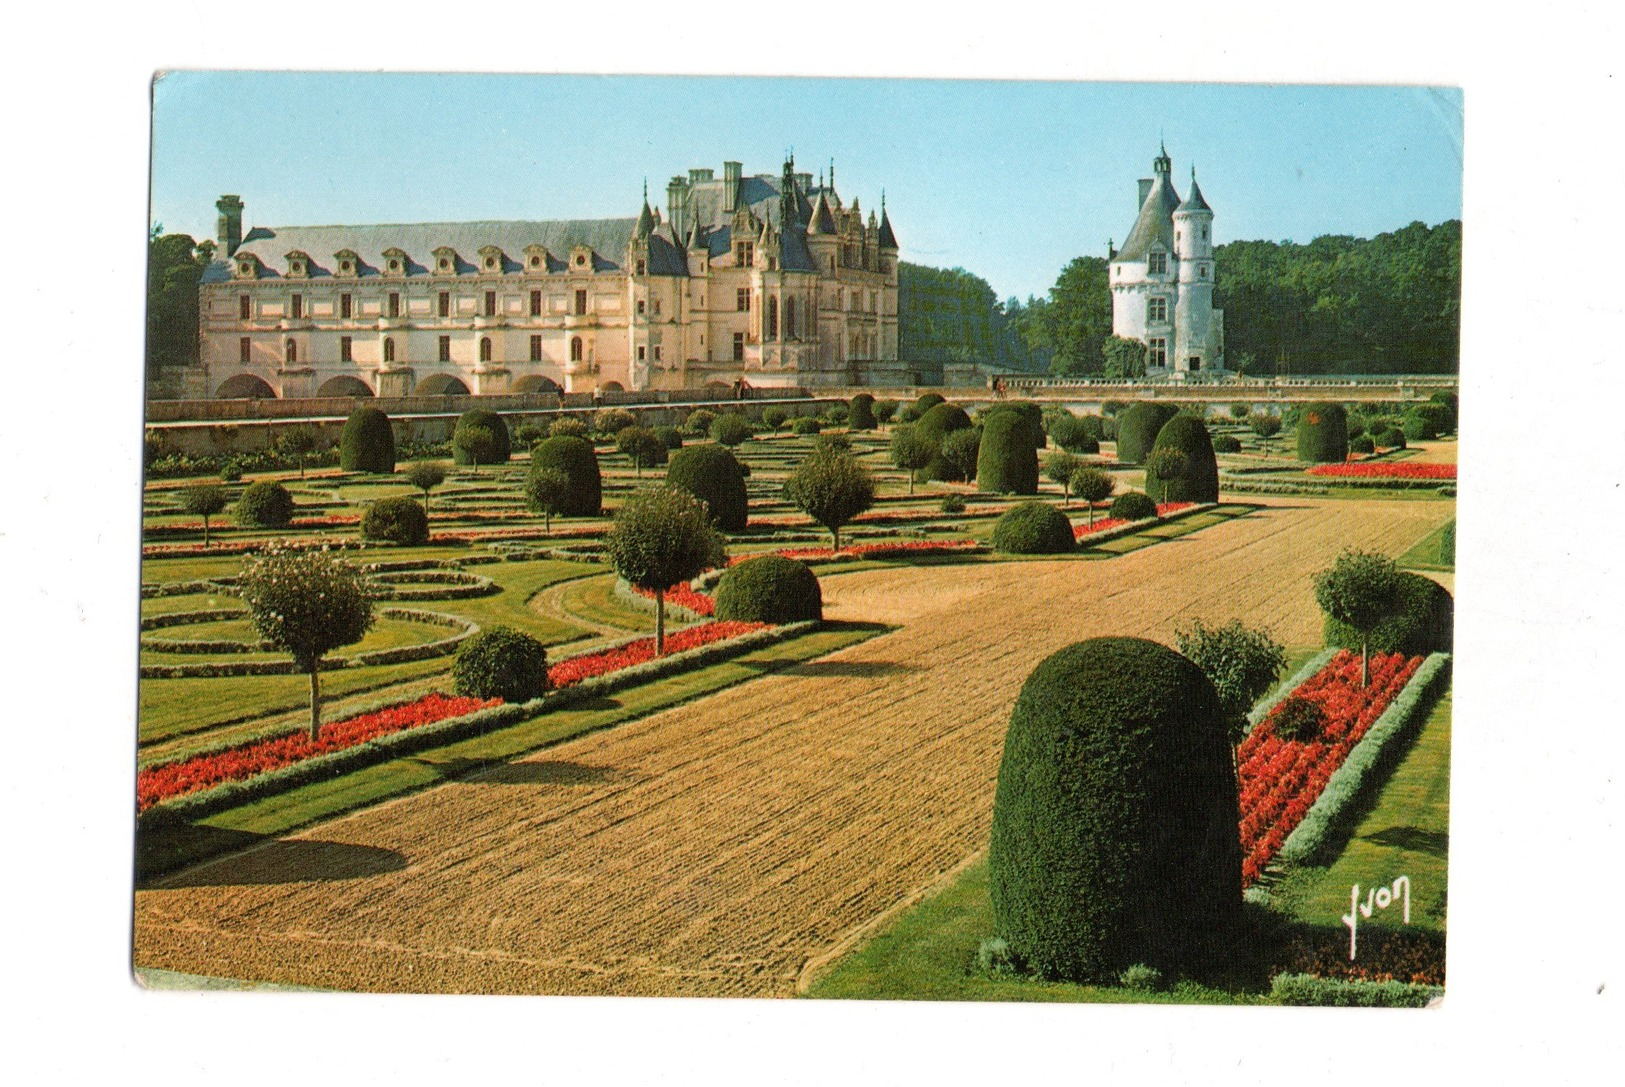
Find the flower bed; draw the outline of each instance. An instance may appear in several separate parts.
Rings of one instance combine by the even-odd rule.
[[[1457,464],[1421,464],[1402,462],[1371,462],[1316,465],[1305,469],[1306,474],[1321,477],[1368,479],[1453,480],[1457,479]]]
[[[257,551],[273,541],[260,539],[255,540],[212,543],[207,546],[200,543],[143,545],[142,558],[152,558],[186,556],[226,556],[244,554]],[[353,538],[331,537],[312,537],[301,539],[290,539],[275,541],[281,549],[287,550],[352,548],[366,545]]]
[[[1073,530],[1075,539],[1079,539],[1092,534],[1118,528],[1132,523],[1124,518],[1102,518],[1096,520],[1091,524],[1087,523],[1075,525]]]
[[[709,617],[715,615],[715,603],[712,597],[696,590],[686,582],[669,588],[664,595],[666,604],[684,610],[696,616]],[[656,601],[656,594],[651,590],[631,587],[632,591],[641,597],[651,601]]]
[[[1131,521],[1121,518],[1109,518],[1097,519],[1091,524],[1073,525],[1074,540],[1089,538],[1092,542],[1103,538],[1103,534],[1124,535],[1127,530],[1157,524],[1157,519],[1186,514],[1198,509],[1198,504],[1191,502],[1160,503],[1157,507],[1157,518],[1146,518],[1139,521]],[[1202,509],[1212,508],[1213,503],[1200,504]]]
[[[655,660],[655,641],[653,637],[642,637],[610,649],[576,656],[551,665],[548,678],[555,689],[566,688],[585,680]],[[726,621],[707,623],[670,634],[665,638],[665,649],[668,656],[767,628],[767,624]]]
[[[1243,887],[1253,884],[1309,811],[1336,770],[1423,663],[1420,657],[1408,659],[1399,654],[1372,655],[1370,686],[1360,688],[1360,656],[1345,649],[1294,691],[1292,695],[1318,703],[1326,718],[1322,738],[1313,742],[1291,741],[1277,736],[1273,726],[1281,710],[1278,705],[1248,736],[1238,749]]]
[[[500,704],[500,699],[453,698],[433,692],[417,700],[323,725],[314,740],[304,731],[294,731],[139,771],[137,783],[137,809],[143,812],[157,803],[233,781],[240,781],[297,762],[360,744],[381,736],[455,717]]]

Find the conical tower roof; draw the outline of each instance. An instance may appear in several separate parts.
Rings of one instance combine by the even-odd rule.
[[[634,236],[638,238],[647,238],[652,232],[655,226],[654,216],[647,199],[646,187],[641,210],[635,227]]]
[[[1115,259],[1119,261],[1144,260],[1154,242],[1160,241],[1169,252],[1173,251],[1173,237],[1172,214],[1180,206],[1180,199],[1167,174],[1159,172],[1141,208],[1134,225]]]
[[[899,248],[886,208],[884,193],[882,197],[880,226],[878,243],[880,247],[895,250]]]
[[[806,231],[807,235],[834,234],[836,230],[832,214],[822,192],[820,192],[815,199],[810,213]]]
[[[1193,166],[1192,171],[1190,188],[1186,197],[1176,210],[1182,212],[1204,211],[1211,214],[1212,210],[1206,202],[1197,183]]]

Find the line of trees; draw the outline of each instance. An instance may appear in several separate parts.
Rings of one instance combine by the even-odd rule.
[[[163,233],[162,224],[155,224],[149,237],[148,292],[145,365],[148,387],[162,380],[166,372],[178,372],[196,366],[199,354],[199,303],[198,290],[202,272],[213,256],[214,243],[209,241],[199,244],[189,235]]]

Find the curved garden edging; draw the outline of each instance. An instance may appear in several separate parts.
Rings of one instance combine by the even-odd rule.
[[[352,656],[330,655],[321,662],[320,671],[411,662],[452,654],[462,640],[478,632],[479,624],[443,613],[397,608],[383,608],[379,613],[381,617],[453,628],[458,632],[449,637],[417,645],[358,653]],[[213,662],[198,664],[163,664],[141,665],[138,675],[143,679],[188,678],[208,678],[302,674],[292,660]],[[193,647],[212,645],[233,646],[212,651],[236,653],[260,651],[263,646],[240,642],[202,642],[182,643],[165,641],[143,642],[143,648],[157,651],[202,653],[211,651],[202,648],[164,649],[168,645],[185,644]],[[244,612],[228,612],[225,617],[236,618]]]

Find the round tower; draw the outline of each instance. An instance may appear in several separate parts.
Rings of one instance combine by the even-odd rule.
[[[1213,308],[1215,269],[1212,230],[1213,212],[1205,200],[1197,183],[1193,166],[1189,191],[1172,215],[1179,296],[1175,309],[1174,350],[1169,362],[1174,372],[1207,372],[1223,369],[1222,334],[1218,313]]]

